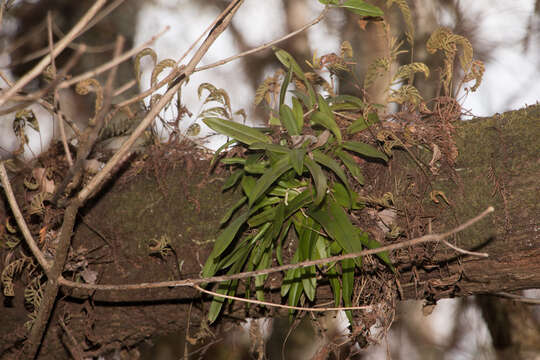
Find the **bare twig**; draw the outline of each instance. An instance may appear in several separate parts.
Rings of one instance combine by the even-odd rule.
[[[70,343],[66,345],[72,357],[76,360],[84,360],[84,355],[83,357],[84,352],[81,348],[79,344],[73,335],[71,331],[66,325],[63,319],[58,319],[58,323],[61,327],[65,333]]]
[[[77,76],[63,82],[59,86],[59,88],[66,88],[79,82],[87,79],[95,77],[100,74],[113,68],[119,64],[125,61],[139,52],[143,49],[148,46],[154,42],[167,31],[171,28],[167,26],[160,32],[151,38],[151,39],[137,47],[132,49],[104,64],[96,68]]]
[[[205,289],[197,285],[191,286],[201,292],[217,297],[235,300],[248,303],[264,306],[274,307],[292,310],[304,311],[309,312],[320,312],[337,311],[344,310],[342,311],[353,310],[368,310],[373,307],[370,305],[359,306],[343,307],[321,307],[317,308],[313,307],[300,307],[280,304],[256,300],[221,294],[211,291]]]
[[[107,0],[97,0],[94,4],[83,16],[79,21],[63,39],[59,41],[51,54],[45,57],[31,70],[16,82],[13,86],[0,96],[0,106],[4,104],[8,99],[19,91],[42,72],[50,63],[53,57],[58,56],[77,35],[88,23],[105,3]]]
[[[61,278],[58,280],[61,284],[69,287],[93,290],[134,290],[167,287],[175,287],[188,286],[192,287],[199,284],[241,279],[284,271],[293,269],[326,264],[332,262],[359,257],[416,245],[428,242],[438,242],[471,226],[495,210],[490,205],[484,212],[449,231],[441,234],[431,234],[399,243],[388,245],[373,249],[369,249],[358,252],[326,258],[316,260],[312,260],[265,269],[240,273],[236,274],[193,279],[149,283],[129,284],[111,285],[89,284],[78,283]],[[482,256],[487,256],[487,254],[482,254]]]
[[[21,212],[14,195],[3,161],[0,161],[0,179],[5,193],[19,228],[21,231],[30,250],[48,276],[51,268],[51,264],[46,259],[33,238]]]
[[[320,22],[324,17],[329,7],[325,7],[318,17],[306,24],[300,28],[284,36],[262,45],[257,47],[238,54],[207,65],[196,68],[194,72],[198,72],[219,66],[240,58],[259,52],[268,48],[278,43],[293,37],[309,28],[310,27]]]
[[[490,295],[494,295],[514,300],[515,301],[530,305],[540,305],[540,299],[536,298],[533,298],[517,295],[511,293],[505,292],[500,292],[493,294],[488,294]]]

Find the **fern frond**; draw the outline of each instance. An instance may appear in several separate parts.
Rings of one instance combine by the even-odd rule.
[[[134,60],[134,69],[136,77],[137,82],[140,87],[140,79],[141,75],[140,66],[141,59],[146,56],[150,56],[152,59],[154,66],[157,62],[157,55],[155,51],[153,49],[149,48],[144,48],[146,49],[141,50],[136,56]]]
[[[392,90],[392,92],[388,98],[387,102],[394,102],[400,104],[407,102],[411,103],[415,105],[419,104],[423,99],[419,92],[417,88],[411,85],[406,84],[402,86],[397,90]]]
[[[405,33],[407,40],[411,47],[415,46],[414,45],[414,38],[415,34],[414,25],[412,18],[412,14],[409,6],[406,0],[387,0],[387,7],[390,7],[393,3],[397,4],[399,8],[405,22],[407,29]]]
[[[151,75],[151,86],[153,86],[157,83],[157,79],[160,73],[167,68],[169,68],[173,69],[177,66],[175,60],[171,59],[165,59],[161,61],[154,67],[154,68]]]

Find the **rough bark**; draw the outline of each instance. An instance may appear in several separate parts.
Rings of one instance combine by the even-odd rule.
[[[538,178],[540,171],[537,150],[537,140],[540,136],[540,105],[517,111],[457,124],[455,138],[460,154],[453,172],[441,174],[429,188],[444,191],[450,205],[435,204],[427,197],[408,193],[412,179],[419,179],[419,170],[404,152],[396,152],[389,169],[378,164],[383,175],[368,186],[383,188],[391,185],[398,202],[415,201],[422,205],[423,215],[431,218],[434,232],[445,230],[477,214],[490,205],[495,206],[496,214],[452,240],[460,247],[490,253],[490,258],[460,257],[440,244],[394,252],[393,257],[398,265],[403,299],[426,299],[433,301],[444,297],[463,296],[540,287],[540,251]],[[209,164],[198,154],[190,154],[169,161],[165,157],[150,159],[163,164],[135,176],[128,170],[85,207],[73,239],[73,249],[85,255],[90,263],[89,267],[99,273],[98,283],[136,283],[196,277],[210,250],[218,228],[218,220],[238,195],[220,192],[221,174],[207,175]],[[188,320],[190,337],[203,332],[204,307],[208,307],[208,300],[189,287],[125,292],[97,292],[92,294],[64,289],[64,296],[59,297],[39,358],[66,357],[66,347],[70,347],[67,333],[57,326],[59,319],[64,319],[72,336],[87,355],[138,343],[148,337],[187,329]],[[9,306],[0,307],[1,325],[0,358],[16,357],[26,334],[23,324],[27,319],[21,284],[16,284],[16,295]],[[225,327],[247,316],[273,315],[258,308],[236,305],[226,311],[219,326]],[[171,241],[174,253],[163,257],[149,255],[149,240],[165,237]],[[329,295],[328,289],[323,286],[319,292],[321,300]],[[279,294],[270,293],[271,300],[279,302]],[[413,236],[419,235],[410,229],[405,230]]]

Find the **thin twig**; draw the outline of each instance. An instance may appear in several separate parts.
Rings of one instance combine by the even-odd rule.
[[[329,7],[325,7],[318,17],[306,24],[300,28],[284,36],[262,45],[257,47],[221,60],[213,63],[196,68],[194,72],[198,72],[219,66],[240,58],[259,52],[268,48],[278,43],[293,37],[320,22],[324,17]]]
[[[344,310],[342,311],[353,310],[367,310],[372,309],[371,305],[360,306],[344,307],[325,307],[315,308],[301,307],[286,305],[256,300],[221,294],[211,291],[205,289],[197,285],[191,286],[201,292],[217,297],[229,299],[264,306],[274,307],[292,310],[304,311],[309,312],[320,312],[337,311]]]
[[[317,265],[321,265],[341,260],[350,259],[373,254],[395,250],[401,248],[408,247],[428,242],[438,242],[471,226],[495,210],[490,206],[484,212],[449,231],[441,234],[431,234],[399,243],[388,245],[373,249],[369,249],[359,252],[319,259],[284,265],[266,269],[244,272],[236,274],[201,278],[170,281],[147,283],[111,285],[99,284],[87,284],[74,282],[61,277],[58,281],[63,285],[71,287],[92,290],[134,290],[154,288],[192,286],[200,284],[218,282],[248,278],[261,275],[265,275],[278,272]],[[482,256],[488,256],[487,254],[479,253]]]
[[[104,64],[96,68],[79,75],[68,80],[63,81],[59,86],[60,89],[69,87],[83,80],[95,77],[100,74],[113,68],[119,64],[125,61],[145,48],[157,40],[161,36],[171,28],[168,26],[160,32],[151,38],[151,39],[137,47],[132,49]]]
[[[96,0],[92,7],[88,10],[78,22],[65,37],[58,42],[52,53],[43,58],[33,69],[28,72],[14,84],[14,86],[9,89],[3,94],[0,97],[0,107],[7,102],[9,98],[19,91],[31,81],[42,73],[42,72],[50,63],[53,57],[58,56],[76,36],[88,23],[105,3],[107,0]]]
[[[3,161],[0,161],[0,179],[12,211],[17,223],[30,250],[48,276],[51,268],[51,264],[46,259],[33,238],[21,212],[14,195]]]
[[[536,298],[533,298],[517,295],[511,293],[505,292],[498,292],[494,294],[488,294],[490,295],[494,295],[514,300],[514,301],[519,302],[530,305],[540,305],[540,299]]]

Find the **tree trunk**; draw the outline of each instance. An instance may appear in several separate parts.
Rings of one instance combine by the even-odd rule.
[[[416,180],[424,176],[405,151],[395,151],[391,166],[376,165],[382,175],[366,185],[381,189],[392,189],[397,207],[404,209],[403,231],[411,237],[417,236],[430,225],[433,232],[448,230],[493,205],[497,212],[449,241],[462,248],[489,253],[488,259],[459,255],[440,244],[430,244],[394,252],[392,256],[398,270],[402,299],[425,299],[432,301],[442,298],[540,287],[540,240],[538,179],[540,172],[537,140],[540,136],[540,105],[516,111],[456,124],[455,136],[459,157],[453,171],[444,172],[430,183]],[[136,161],[92,202],[85,206],[72,243],[74,252],[90,263],[87,268],[99,273],[97,283],[114,284],[149,282],[198,277],[203,264],[211,249],[220,218],[237,197],[234,193],[221,193],[220,184],[225,174],[206,175],[210,164],[192,149],[184,148],[174,152],[187,154],[175,159],[164,154],[150,159],[143,165]],[[63,297],[58,299],[40,354],[40,358],[64,358],[67,350],[79,347],[87,356],[100,354],[112,349],[136,344],[148,337],[187,329],[191,339],[204,333],[204,320],[209,298],[187,287],[149,290],[94,292],[65,289]],[[0,308],[0,354],[0,358],[15,358],[26,333],[24,326],[28,313],[24,306],[23,285],[15,283],[16,296]],[[260,308],[235,304],[226,310],[219,325],[225,327],[247,316],[273,316]],[[160,239],[169,240],[174,252],[150,256],[151,248]],[[436,204],[425,195],[432,190],[442,191],[449,202]],[[321,286],[320,301],[330,294],[328,287]],[[279,303],[279,292],[270,292],[268,298]],[[58,321],[64,321],[67,330],[62,330]],[[411,150],[422,161],[422,153]],[[21,198],[24,192],[19,186]]]

